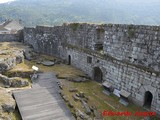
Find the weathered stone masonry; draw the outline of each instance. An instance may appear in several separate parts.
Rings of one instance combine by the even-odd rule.
[[[151,107],[151,110],[153,110],[160,114],[160,26],[148,26],[126,25],[115,25],[111,24],[103,25],[94,25],[73,23],[69,25],[65,24],[61,26],[49,27],[38,26],[35,28],[24,28],[24,43],[32,45],[35,51],[51,55],[55,55],[64,59],[68,60],[70,59],[71,64],[76,67],[81,69],[94,79],[98,67],[102,74],[102,81],[100,80],[99,82],[106,81],[112,84],[113,87],[120,90],[125,90],[131,93],[131,100],[138,104],[142,106],[147,105]]]
[[[0,42],[20,42],[21,40],[21,35],[19,34],[0,34]]]

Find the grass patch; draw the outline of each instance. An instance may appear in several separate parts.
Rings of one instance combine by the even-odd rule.
[[[120,112],[127,111],[132,112],[133,114],[137,111],[144,111],[143,108],[140,107],[132,103],[127,107],[124,106],[119,103],[119,98],[113,95],[109,96],[105,95],[102,91],[104,90],[102,86],[96,82],[94,81],[90,81],[78,83],[65,80],[66,79],[60,79],[60,81],[62,84],[63,88],[62,92],[73,105],[75,107],[73,108],[70,108],[71,112],[74,112],[75,108],[77,108],[84,112],[85,111],[80,101],[76,102],[74,100],[72,96],[72,95],[76,93],[70,92],[69,93],[69,89],[73,88],[77,88],[79,92],[81,91],[89,98],[88,103],[89,106],[96,106],[96,107],[100,113],[105,110],[112,110],[113,112],[117,112],[122,111]],[[80,75],[84,75],[84,73],[80,70],[68,65],[61,64],[49,67],[41,65],[42,64],[36,64],[36,62],[34,61],[24,61],[24,64],[31,68],[33,64],[34,65],[38,67],[39,67],[40,70],[46,72],[54,72],[58,74],[59,74],[60,77],[76,77]],[[132,115],[133,116],[127,117],[114,117],[108,116],[103,119],[107,120],[141,120],[144,118],[140,117],[136,117]],[[41,58],[47,59],[51,59],[46,56],[46,58],[44,57]],[[93,114],[91,116],[93,119]],[[67,105],[69,104],[67,103],[66,103]],[[157,120],[159,119],[154,119]]]
[[[18,110],[18,108],[16,108],[16,109],[11,115],[12,120],[22,120],[20,114]]]
[[[102,93],[103,89],[103,87],[96,82],[95,81],[91,81],[80,83],[70,82],[63,79],[59,80],[61,81],[64,87],[63,88],[63,92],[72,103],[73,103],[74,107],[79,109],[83,111],[84,111],[84,107],[83,109],[81,102],[75,102],[72,97],[72,95],[76,93],[73,93],[69,92],[69,89],[72,88],[77,88],[79,92],[80,91],[84,92],[87,97],[89,98],[88,103],[91,106],[96,106],[98,109],[98,111],[103,112],[101,111],[107,110],[116,112],[123,111],[128,111],[134,113],[136,111],[143,111],[143,109],[131,103],[127,108],[119,103],[119,98],[113,95],[109,96],[107,96]],[[141,117],[137,117],[132,116],[128,117],[106,117],[103,119],[108,120],[140,120],[143,118]],[[113,107],[113,108],[111,107],[112,105]]]
[[[81,70],[73,68],[72,66],[63,64],[60,64],[49,67],[45,66],[41,64],[37,64],[33,61],[29,62],[31,61],[26,61],[25,59],[25,64],[30,68],[34,65],[38,67],[40,71],[49,72],[54,72],[60,76],[58,77],[76,77],[78,75],[84,75],[84,71],[83,73]]]

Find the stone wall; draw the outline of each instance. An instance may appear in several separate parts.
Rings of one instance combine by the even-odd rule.
[[[94,49],[94,45],[97,41],[98,43],[96,29],[97,27],[98,29],[97,25],[81,24],[75,23],[71,23],[73,24],[66,25],[65,28],[65,34],[68,45],[69,44],[81,46],[83,48],[87,48],[95,50]],[[98,40],[102,42],[103,42],[103,39]]]
[[[35,28],[24,28],[24,43],[27,44],[31,45],[35,50],[37,52],[44,53],[50,55],[60,56],[60,46],[62,42],[61,39],[62,37],[61,36],[63,33],[63,27],[48,27],[38,26]]]
[[[160,71],[160,26],[152,26],[132,25],[121,25],[117,24],[113,25],[112,24],[102,25],[96,25],[82,24],[74,23],[61,27],[65,27],[65,33],[64,31],[65,41],[66,39],[68,44],[69,44],[81,46],[83,48],[88,48],[94,50],[95,50],[95,44],[100,43],[103,45],[103,51],[105,54],[109,54],[113,57],[119,60],[128,62],[132,64],[143,66],[147,67],[151,71],[153,72]]]
[[[111,83],[113,87],[119,90],[125,90],[131,93],[131,100],[140,105],[143,106],[145,99],[145,94],[149,91],[153,97],[151,105],[151,109],[156,111],[160,114],[160,64],[160,51],[159,53],[160,45],[160,26],[153,26],[119,25],[114,25],[110,24],[106,25],[94,25],[73,23],[69,25],[65,24],[61,26],[49,27],[38,26],[35,28],[24,28],[24,42],[33,46],[33,47],[37,52],[44,53],[50,55],[55,55],[69,61],[69,57],[72,65],[83,70],[90,76],[94,79],[95,73],[95,68],[99,68],[102,72],[102,80]],[[88,58],[90,59],[88,62]]]
[[[18,34],[0,34],[0,42],[8,42],[19,41],[19,36],[16,35]]]
[[[23,32],[21,31],[19,31],[15,34],[0,34],[0,42],[21,42],[23,39]]]
[[[160,26],[143,26],[125,25],[106,25],[105,28],[105,32],[104,49],[105,53],[107,53],[120,60],[124,60],[137,65],[140,65],[148,67],[153,70],[158,71],[160,71]]]
[[[86,73],[93,78],[94,72],[94,68],[96,67],[100,68],[103,74],[103,80],[106,81],[107,81],[112,84],[113,88],[115,88],[119,90],[125,90],[131,93],[131,100],[141,106],[143,106],[144,102],[145,94],[148,90],[149,91],[152,93],[153,97],[151,108],[151,109],[157,111],[160,115],[160,98],[159,94],[160,90],[160,77],[148,72],[142,70],[133,66],[127,65],[126,64],[115,60],[100,56],[96,55],[93,53],[85,53],[84,51],[80,51],[76,49],[71,49],[71,48],[67,50],[67,55],[70,55],[71,57],[71,64],[76,67],[81,69],[82,70]],[[87,58],[88,56],[92,58],[92,63],[87,63]]]
[[[0,73],[3,73],[13,68],[18,64],[22,63],[24,60],[24,54],[23,56],[24,52],[23,53],[24,49],[18,49],[18,46],[17,48],[18,44],[16,47],[11,46],[12,44],[5,45],[2,43],[1,42],[0,49]]]
[[[36,37],[36,32],[35,28],[24,28],[23,32],[24,36],[24,38],[23,43],[28,45],[28,44],[32,46],[36,52],[37,50],[38,52],[38,47],[36,38],[35,35]]]

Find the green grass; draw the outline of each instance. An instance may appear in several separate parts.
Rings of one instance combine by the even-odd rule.
[[[17,108],[14,112],[14,113],[11,114],[11,116],[12,120],[21,120],[21,117]]]
[[[119,103],[119,98],[114,95],[112,95],[108,96],[102,93],[103,89],[103,88],[101,85],[94,81],[93,80],[85,82],[78,83],[65,80],[66,79],[60,79],[61,84],[62,82],[63,87],[63,91],[62,91],[70,102],[74,105],[74,108],[70,108],[71,111],[74,112],[76,107],[82,111],[85,111],[83,107],[82,108],[82,104],[80,101],[76,102],[73,100],[72,95],[76,93],[73,93],[69,92],[69,89],[72,88],[77,88],[79,92],[80,91],[84,92],[87,97],[89,98],[88,103],[89,106],[96,106],[96,107],[100,113],[105,110],[110,110],[114,112],[119,112],[128,111],[133,113],[133,114],[137,111],[144,111],[143,108],[140,107],[132,103],[127,107],[124,106]],[[37,65],[35,61],[29,62],[30,61],[25,61],[24,64],[25,64],[30,68],[33,66],[31,65],[36,65],[41,71],[48,72],[54,72],[58,74],[59,74],[60,77],[75,77],[79,75],[84,75],[84,73],[82,71],[75,68],[71,66],[62,64],[53,66],[52,67],[48,67],[38,64]],[[127,117],[119,117],[113,116],[115,117],[107,116],[103,118],[106,120],[141,120],[144,118],[140,117],[136,117],[132,115],[133,116]],[[47,58],[44,56],[42,58],[46,59],[50,59],[52,58]],[[154,120],[158,120],[156,117]],[[93,114],[91,116],[93,119]],[[67,105],[69,104],[67,103],[66,103]]]
[[[84,92],[87,97],[88,95],[89,99],[88,104],[91,106],[96,106],[99,112],[100,111],[102,114],[102,111],[107,110],[115,112],[119,112],[128,111],[134,113],[136,111],[144,111],[143,109],[137,106],[132,103],[127,107],[124,106],[119,103],[119,98],[113,95],[109,96],[107,96],[102,93],[103,89],[99,84],[93,81],[86,82],[80,83],[70,82],[63,79],[63,80],[60,81],[62,82],[64,87],[63,88],[63,92],[67,97],[74,105],[75,108],[78,108],[83,111],[85,110],[82,107],[81,102],[75,102],[72,97],[72,95],[75,93],[70,93],[69,90],[71,88],[78,88],[78,90]],[[114,117],[108,116],[103,118],[106,120],[140,120],[143,118],[141,117],[136,117],[132,116],[128,117]]]

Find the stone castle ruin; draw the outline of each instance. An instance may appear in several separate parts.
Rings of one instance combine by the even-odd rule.
[[[9,20],[5,20],[5,22],[1,23],[0,26],[0,42],[5,42],[20,41],[22,39],[23,39],[22,29],[25,27],[21,24],[21,20],[17,21]]]
[[[37,53],[41,53],[49,55],[53,55],[61,58],[65,60],[70,64],[82,70],[86,73],[93,79],[100,83],[106,81],[110,84],[112,88],[120,91],[124,91],[130,94],[129,99],[138,105],[143,106],[160,114],[160,26],[154,26],[132,25],[108,24],[100,25],[81,23],[73,23],[69,24],[64,24],[61,26],[48,27],[44,26],[38,26],[34,28],[23,28],[23,35],[24,39],[21,41],[24,43],[32,46]]]

